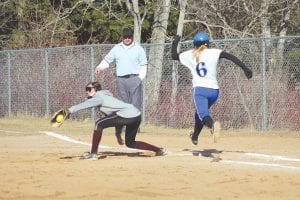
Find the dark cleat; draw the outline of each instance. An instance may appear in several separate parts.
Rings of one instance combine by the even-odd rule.
[[[194,137],[194,133],[191,131],[189,134],[189,136],[191,140],[191,142],[195,145],[199,144],[198,143],[198,139],[194,139],[193,135]]]

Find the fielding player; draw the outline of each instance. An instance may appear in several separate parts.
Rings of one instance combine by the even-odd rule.
[[[91,152],[83,156],[83,159],[90,159],[94,160],[98,159],[97,154],[98,150],[98,146],[101,140],[103,130],[109,127],[126,126],[125,135],[125,143],[127,147],[132,148],[144,150],[149,150],[155,152],[156,156],[162,156],[166,154],[166,150],[144,142],[135,140],[138,129],[141,122],[141,112],[135,107],[131,104],[126,103],[112,96],[112,94],[107,90],[102,90],[100,82],[89,82],[86,87],[86,92],[88,99],[80,104],[75,105],[71,107],[66,111],[68,116],[73,113],[83,109],[94,107],[98,107],[102,113],[103,113],[107,116],[96,120],[93,135],[92,143]]]
[[[226,52],[220,49],[209,49],[209,37],[205,32],[200,32],[195,35],[193,40],[194,48],[179,54],[177,50],[177,47],[180,40],[180,36],[176,35],[172,43],[172,60],[178,60],[185,66],[189,68],[192,74],[193,91],[193,95],[194,103],[196,109],[195,116],[195,120],[194,131],[189,134],[190,138],[193,144],[196,145],[198,144],[198,137],[204,125],[210,129],[212,134],[215,142],[214,127],[220,129],[220,124],[215,124],[209,112],[210,107],[217,101],[219,93],[219,88],[217,80],[217,71],[216,69],[219,59],[224,58],[230,60],[242,68],[247,78],[250,79],[252,76],[252,70],[249,68],[241,61],[233,55]]]

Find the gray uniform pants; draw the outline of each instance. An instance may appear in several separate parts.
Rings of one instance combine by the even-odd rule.
[[[117,77],[116,83],[117,89],[117,94],[119,99],[127,103],[133,104],[135,107],[141,111],[142,105],[142,80],[137,76],[129,76],[127,77]],[[122,130],[122,126],[116,126],[116,135],[121,134]]]
[[[137,76],[132,76],[132,77],[125,78],[127,77],[117,77],[116,83],[117,89],[117,94],[119,99],[127,103],[133,104],[135,107],[141,111],[142,105],[142,83],[141,79]]]

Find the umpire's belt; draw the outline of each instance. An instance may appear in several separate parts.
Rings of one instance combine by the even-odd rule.
[[[129,74],[127,75],[122,76],[118,76],[116,77],[123,78],[129,78],[134,77],[140,75],[138,74]]]

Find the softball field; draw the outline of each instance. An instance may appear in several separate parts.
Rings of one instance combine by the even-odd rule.
[[[156,157],[150,152],[134,150],[118,145],[113,133],[113,129],[104,130],[99,150],[99,160],[95,161],[79,160],[82,154],[90,150],[91,135],[93,127],[93,123],[89,121],[83,122],[68,121],[59,128],[51,128],[47,119],[16,117],[18,118],[0,118],[0,200],[44,200],[48,199],[65,200],[85,200],[89,199],[118,200],[130,200],[134,199],[145,200],[149,199],[164,200],[230,200],[235,199],[252,200],[265,199],[274,200],[300,200],[300,133],[294,131],[266,132],[262,133],[249,130],[223,130],[220,140],[213,144],[209,131],[205,130],[200,137],[198,146],[194,146],[187,137],[188,129],[169,129],[158,127],[142,126],[142,132],[137,134],[137,140],[148,142],[155,145],[165,147],[169,153],[164,157]]]

